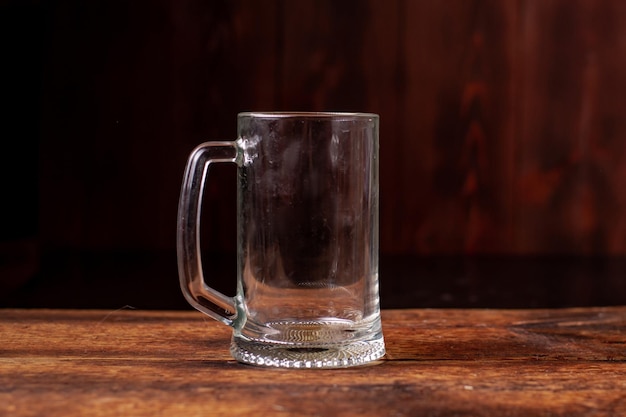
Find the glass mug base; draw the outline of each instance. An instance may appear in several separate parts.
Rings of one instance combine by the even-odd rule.
[[[382,358],[385,354],[384,340],[382,336],[372,340],[355,342],[339,345],[313,346],[302,346],[250,341],[234,338],[231,344],[230,352],[234,359],[242,363],[259,366],[286,368],[300,368],[304,369],[311,368],[323,369],[348,367],[367,364]]]
[[[248,364],[260,366],[288,368],[339,368],[366,364],[382,358],[385,354],[385,348],[383,336],[381,331],[372,331],[372,327],[358,329],[348,321],[338,320],[328,321],[285,321],[267,324],[269,328],[276,329],[277,334],[267,335],[262,340],[249,338],[242,335],[235,335],[232,340],[230,352],[237,361]],[[379,320],[375,327],[381,328]]]

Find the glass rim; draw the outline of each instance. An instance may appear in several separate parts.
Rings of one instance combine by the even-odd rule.
[[[318,112],[296,111],[262,111],[258,112],[254,111],[249,111],[245,112],[240,112],[237,118],[246,117],[261,119],[286,119],[290,118],[311,119],[328,119],[341,120],[364,119],[378,119],[379,115],[374,113],[360,112],[342,112],[322,111]]]

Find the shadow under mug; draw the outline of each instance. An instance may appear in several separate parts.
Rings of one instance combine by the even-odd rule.
[[[242,113],[238,115],[238,135],[236,141],[208,142],[199,145],[190,155],[185,171],[178,210],[177,245],[181,290],[192,307],[234,328],[230,354],[238,361],[256,365],[293,368],[334,368],[365,364],[381,358],[385,352],[380,316],[378,277],[379,204],[378,177],[378,115],[363,113]],[[229,297],[209,287],[204,280],[199,231],[203,190],[210,164],[222,162],[234,163],[238,166],[237,215],[237,295]],[[209,274],[211,267],[203,269]]]

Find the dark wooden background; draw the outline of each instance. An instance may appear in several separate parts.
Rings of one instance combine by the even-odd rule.
[[[381,282],[389,306],[536,306],[626,303],[626,66],[626,2],[619,0],[347,0],[339,1],[71,0],[0,0],[2,63],[0,182],[3,198],[0,225],[0,303],[21,306],[118,306],[175,307],[185,305],[178,291],[175,261],[175,226],[178,194],[186,157],[195,145],[209,139],[234,139],[237,112],[249,110],[340,110],[377,112],[381,117]],[[234,279],[235,219],[235,168],[221,167],[210,176],[203,227],[206,253],[219,288],[229,288]]]

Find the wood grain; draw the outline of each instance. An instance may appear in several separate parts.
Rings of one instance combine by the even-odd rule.
[[[518,157],[517,180],[517,249],[522,252],[623,253],[626,248],[623,220],[624,207],[624,193],[615,187],[616,181],[623,183],[625,170],[623,134],[626,107],[622,98],[625,85],[622,68],[626,44],[618,32],[624,29],[621,23],[626,16],[626,6],[623,2],[557,1],[544,3],[524,2],[525,14],[520,20],[519,53],[530,59],[519,60],[518,77],[516,153]]]
[[[448,0],[440,3],[427,0],[299,0],[176,0],[152,1],[8,0],[0,3],[7,76],[1,77],[4,105],[0,133],[5,142],[0,179],[6,203],[0,235],[0,287],[9,291],[55,273],[55,258],[62,257],[69,268],[61,272],[77,282],[92,283],[94,275],[85,268],[90,256],[175,256],[176,211],[185,160],[194,146],[204,141],[234,139],[237,112],[252,110],[342,110],[380,113],[380,246],[382,254],[427,256],[464,255],[518,255],[625,256],[626,248],[626,76],[626,2],[619,0]],[[213,256],[236,252],[235,168],[221,166],[213,169],[206,187],[203,248]],[[144,280],[172,281],[169,272],[154,273],[156,262],[136,272]]]
[[[39,177],[40,239],[59,248],[173,250],[173,224],[183,164],[192,147],[205,140],[232,139],[237,112],[249,110],[328,110],[373,111],[381,114],[381,251],[388,253],[626,254],[626,194],[622,185],[626,176],[625,116],[626,26],[626,5],[620,0],[481,1],[317,1],[247,0],[204,2],[196,0],[153,2],[95,2],[87,6],[73,0],[40,10],[46,21],[43,75]],[[234,249],[234,173],[215,172],[207,192],[207,234],[218,236],[206,245],[211,251]]]
[[[626,412],[626,307],[556,310],[384,310],[383,323],[388,351],[386,358],[375,365],[330,371],[260,369],[235,363],[228,354],[229,329],[195,312],[28,310],[0,310],[0,329],[3,341],[0,356],[0,414],[16,416],[133,415],[139,416],[161,414],[173,416],[229,415],[444,416],[619,416]]]

